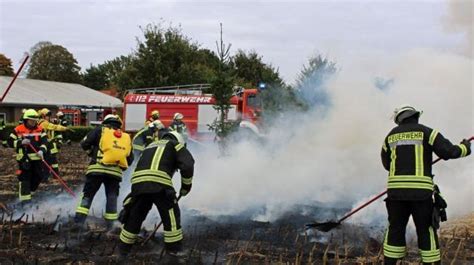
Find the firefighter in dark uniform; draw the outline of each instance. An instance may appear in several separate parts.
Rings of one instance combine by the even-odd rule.
[[[179,133],[183,136],[186,141],[188,137],[187,125],[183,122],[184,115],[180,113],[175,113],[173,117],[173,120],[169,127],[169,129],[173,131],[177,131]]]
[[[17,176],[19,180],[19,198],[20,202],[25,203],[31,201],[33,192],[37,189],[42,180],[45,173],[42,160],[47,151],[48,140],[45,131],[38,125],[39,115],[34,109],[27,109],[22,116],[23,124],[18,125],[11,134],[8,141],[9,146],[14,148],[17,153],[16,159],[19,165],[19,169],[17,172]],[[33,150],[30,145],[34,147],[38,153]]]
[[[0,119],[0,141],[2,146],[4,147],[8,147],[6,133],[6,127],[4,119],[2,119],[4,118]]]
[[[60,111],[56,113],[56,119],[52,123],[66,127],[70,126],[69,125],[69,123],[67,119],[65,119],[65,116],[63,112],[61,111]],[[64,134],[62,132],[58,132],[55,134],[55,138],[59,146],[59,148],[65,143],[70,144],[70,140],[65,138]]]
[[[439,264],[441,258],[437,234],[432,222],[433,206],[433,195],[434,187],[432,171],[433,152],[438,156],[445,160],[467,156],[471,153],[469,140],[463,140],[459,145],[454,145],[437,131],[418,123],[421,112],[410,106],[404,106],[395,110],[394,121],[398,126],[392,129],[385,139],[381,153],[381,157],[384,168],[389,171],[388,182],[388,195],[386,201],[386,205],[388,213],[389,226],[386,232],[384,242],[384,264],[396,264],[398,259],[404,258],[406,251],[405,233],[410,214],[413,218],[416,228],[419,248],[423,264]]]
[[[117,166],[104,165],[101,161],[104,155],[99,147],[104,127],[115,129],[120,129],[122,125],[122,121],[117,115],[109,114],[104,119],[101,125],[92,130],[81,142],[81,147],[88,152],[91,160],[86,173],[86,180],[80,200],[76,209],[75,222],[80,226],[82,226],[88,215],[94,196],[103,183],[105,188],[106,198],[106,208],[103,216],[107,224],[107,229],[112,229],[114,222],[118,219],[117,206],[117,200],[119,193],[120,184],[124,168]],[[133,155],[131,152],[127,159],[128,165],[133,161]]]
[[[181,184],[180,195],[185,196],[190,192],[192,184],[192,179],[194,171],[194,160],[191,154],[185,146],[185,142],[181,135],[175,132],[169,132],[159,140],[152,143],[145,148],[139,160],[131,180],[132,185],[131,192],[126,198],[124,202],[124,208],[121,213],[120,220],[123,224],[120,236],[119,252],[121,256],[127,256],[131,249],[132,245],[136,242],[141,226],[153,204],[157,207],[163,223],[164,231],[164,240],[167,253],[173,256],[180,256],[182,249],[182,245],[183,235],[180,222],[180,210],[177,202],[176,193],[173,187],[172,177],[176,170],[180,169],[181,177]]]

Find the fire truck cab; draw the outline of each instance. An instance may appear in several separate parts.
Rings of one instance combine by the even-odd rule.
[[[151,112],[157,109],[160,113],[160,119],[165,126],[169,126],[173,119],[174,114],[178,112],[184,115],[183,122],[187,125],[189,136],[195,139],[211,139],[212,134],[208,127],[217,117],[217,112],[213,107],[215,100],[212,95],[203,93],[210,86],[207,84],[195,84],[195,85],[134,89],[130,90],[124,100],[123,119],[124,117],[124,130],[130,132],[135,132],[139,130],[143,127]],[[232,107],[228,112],[226,118],[229,120],[240,121],[240,126],[247,128],[258,133],[258,120],[261,109],[260,99],[257,97],[258,89],[244,89],[239,87],[234,89],[234,95],[230,101]]]

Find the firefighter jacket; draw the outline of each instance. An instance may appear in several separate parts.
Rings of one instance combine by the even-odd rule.
[[[6,130],[5,131],[6,126],[4,121],[2,118],[0,121],[0,144],[5,147],[8,147],[7,141]]]
[[[154,133],[154,129],[149,127],[150,126],[146,126],[136,133],[132,141],[132,145],[134,150],[141,151],[143,151],[147,145],[148,145],[152,142],[157,138]]]
[[[396,200],[421,200],[429,198],[432,194],[434,185],[432,170],[433,152],[439,157],[445,160],[453,158],[465,157],[470,151],[464,144],[454,145],[437,131],[413,121],[409,123],[404,123],[392,129],[384,141],[381,153],[381,157],[384,168],[389,171],[388,182],[388,198]]]
[[[47,135],[48,141],[50,143],[49,146],[51,154],[55,154],[59,152],[58,145],[58,132],[63,132],[67,130],[67,127],[65,127],[61,125],[52,123],[44,119],[39,120],[39,124],[45,131]]]
[[[192,184],[192,180],[194,172],[194,160],[191,154],[184,145],[172,140],[160,140],[152,143],[145,148],[138,162],[131,179],[132,187],[132,194],[135,195],[160,192],[164,188],[173,189],[172,177],[176,170],[180,169],[182,187],[189,190]]]
[[[41,160],[41,157],[35,153],[31,147],[22,145],[22,139],[29,139],[31,144],[37,151],[41,151],[46,155],[47,147],[47,137],[44,131],[41,126],[37,126],[32,129],[27,128],[24,124],[21,124],[16,127],[10,135],[8,142],[9,146],[14,148],[17,153],[16,160],[21,161],[25,159],[33,161]]]
[[[57,145],[58,148],[60,148],[63,143],[64,138],[62,132],[58,131],[57,130],[54,134],[54,141]],[[63,119],[57,119],[55,123],[56,124],[60,125],[64,127],[66,127],[69,125],[67,120]]]
[[[102,128],[105,126],[117,129],[120,127],[118,126],[102,125],[95,128],[85,136],[85,137],[80,143],[83,150],[87,151],[89,156],[91,159],[87,170],[85,175],[92,174],[106,174],[112,176],[121,180],[123,171],[119,166],[113,165],[105,165],[101,163],[101,159],[103,156],[103,154],[99,147],[102,134]],[[127,160],[128,164],[131,164],[133,160],[133,155],[131,151]]]
[[[175,131],[176,131],[181,134],[186,135],[187,133],[187,128],[185,123],[181,121],[177,121],[175,120],[170,124],[169,129]]]

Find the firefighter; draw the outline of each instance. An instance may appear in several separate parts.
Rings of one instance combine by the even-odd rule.
[[[464,157],[471,153],[469,140],[463,140],[459,145],[454,145],[437,131],[418,123],[419,118],[422,112],[411,106],[406,105],[395,110],[394,121],[398,126],[392,129],[384,141],[381,153],[381,157],[384,168],[389,171],[388,182],[388,195],[386,201],[386,206],[388,214],[389,226],[384,237],[384,264],[396,264],[398,259],[404,258],[406,252],[405,229],[411,214],[416,227],[419,248],[423,264],[440,264],[440,251],[437,233],[432,222],[434,185],[432,171],[433,152],[443,160]]]
[[[175,113],[173,117],[173,122],[170,124],[169,129],[175,131],[176,131],[182,135],[185,139],[186,140],[188,136],[186,124],[183,121],[184,116],[180,113]]]
[[[181,176],[181,184],[180,195],[185,196],[190,192],[192,184],[192,179],[194,171],[194,160],[190,152],[186,149],[184,140],[180,134],[176,132],[169,132],[159,140],[152,143],[145,148],[134,172],[131,181],[132,185],[131,192],[126,198],[124,202],[124,208],[120,215],[120,220],[123,224],[120,236],[119,252],[122,257],[128,255],[132,246],[136,241],[142,224],[153,204],[157,207],[163,223],[165,248],[170,256],[181,256],[183,235],[180,222],[180,211],[172,181],[172,177],[175,171],[180,170]]]
[[[17,126],[11,134],[8,141],[9,146],[14,148],[17,153],[16,159],[19,165],[19,169],[16,173],[19,180],[19,198],[20,202],[25,203],[30,202],[32,198],[32,192],[36,191],[43,178],[44,170],[42,162],[44,155],[47,151],[47,136],[42,127],[38,125],[39,115],[34,109],[27,109],[22,116],[23,123]],[[30,147],[32,146],[38,151],[37,153]]]
[[[160,114],[158,110],[153,110],[150,115],[149,119],[145,122],[145,125],[148,125],[154,121],[159,120],[160,118]]]
[[[48,152],[46,155],[46,160],[51,166],[55,172],[55,173],[59,175],[59,167],[58,158],[57,158],[62,140],[60,142],[58,136],[57,138],[58,133],[68,130],[68,128],[64,126],[52,123],[51,120],[51,112],[48,108],[44,108],[39,111],[41,118],[39,121],[39,125],[45,130],[48,138]],[[46,174],[45,177],[49,177],[49,174]]]
[[[143,128],[139,131],[137,133],[134,137],[132,141],[133,150],[135,159],[138,159],[145,147],[154,141],[158,139],[158,131],[162,131],[166,128],[165,127],[160,120],[155,120],[148,125]]]
[[[6,148],[7,146],[8,148],[6,133],[6,127],[4,119],[0,119],[0,141],[2,146]]]
[[[61,111],[60,111],[56,113],[56,118],[54,122],[54,123],[62,126],[67,127],[69,126],[69,122],[65,117],[64,113]],[[71,141],[70,139],[64,139],[66,138],[62,132],[58,132],[55,136],[59,145],[62,145],[64,142],[70,145]]]
[[[123,172],[133,160],[133,155],[131,152],[131,141],[128,134],[121,132],[122,121],[118,115],[109,114],[104,118],[103,123],[87,134],[85,138],[81,141],[81,147],[88,152],[91,160],[86,173],[86,179],[79,203],[76,209],[75,222],[80,228],[84,224],[88,215],[94,196],[103,183],[105,188],[106,198],[106,207],[104,217],[107,224],[107,229],[112,229],[115,221],[118,217],[117,210],[117,200],[119,193],[119,185],[122,179]],[[111,145],[111,148],[106,147]]]

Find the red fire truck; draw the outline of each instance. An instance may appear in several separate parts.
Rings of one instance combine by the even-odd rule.
[[[189,135],[195,139],[209,139],[211,135],[208,127],[217,117],[217,113],[213,106],[215,101],[211,94],[206,94],[202,92],[209,88],[209,84],[197,84],[193,85],[136,89],[129,90],[125,98],[123,112],[125,130],[129,132],[135,132],[143,128],[145,122],[153,110],[158,110],[160,113],[160,119],[165,126],[169,126],[173,119],[174,114],[178,112],[184,115],[183,121],[187,126]],[[232,107],[228,112],[226,118],[229,120],[240,121],[240,127],[248,129],[257,134],[260,134],[257,127],[259,115],[261,108],[260,100],[257,96],[257,89],[244,89],[239,87],[234,89],[234,95],[230,101]]]

